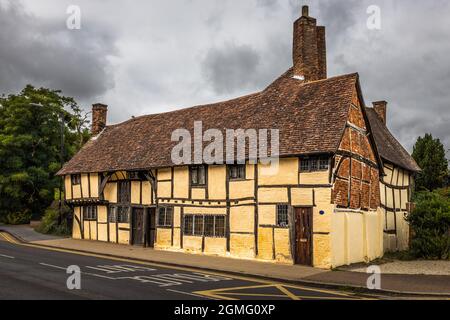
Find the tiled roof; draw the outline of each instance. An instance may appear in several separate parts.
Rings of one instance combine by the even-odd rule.
[[[60,170],[59,175],[78,173],[103,172],[121,170],[139,170],[172,166],[171,155],[172,148],[178,143],[171,141],[172,131],[183,128],[193,132],[194,121],[203,121],[203,131],[212,128],[223,130],[228,129],[280,129],[280,156],[322,153],[334,153],[337,149],[345,127],[353,92],[357,84],[358,74],[352,74],[306,83],[294,78],[291,68],[262,92],[223,102],[134,118],[120,124],[109,126],[97,137],[91,140]]]
[[[417,172],[421,171],[420,168],[412,157],[397,140],[392,134],[373,108],[366,107],[366,110],[376,145],[381,158],[410,171]]]

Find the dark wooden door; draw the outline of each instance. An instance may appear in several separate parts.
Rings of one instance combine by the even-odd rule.
[[[156,231],[156,209],[154,208],[149,208],[148,211],[148,229],[149,231],[147,237],[147,243],[149,247],[154,247]]]
[[[313,208],[295,208],[295,231],[296,237],[295,250],[296,255],[295,260],[297,264],[306,265],[312,266],[312,228]]]
[[[135,245],[143,245],[143,235],[144,229],[143,231],[144,223],[143,224],[144,216],[144,209],[142,208],[133,208],[132,211],[132,244]]]

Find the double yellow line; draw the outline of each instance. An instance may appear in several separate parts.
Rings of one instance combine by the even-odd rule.
[[[0,231],[0,238],[2,238],[6,241],[10,243],[16,244],[20,244],[20,243],[17,239],[13,237],[9,234],[5,232]]]

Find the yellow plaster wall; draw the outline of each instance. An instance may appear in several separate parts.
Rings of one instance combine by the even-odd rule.
[[[315,194],[315,199],[316,205],[313,209],[313,224],[314,232],[323,232],[321,233],[331,232],[332,226],[332,216],[334,211],[334,207],[331,203],[331,189],[325,188],[319,188],[314,190]],[[323,215],[320,214],[320,211],[324,211]]]
[[[290,203],[294,206],[313,206],[313,189],[311,188],[292,188],[291,191],[291,199],[292,203]]]
[[[82,195],[81,194],[81,185],[73,185],[73,191],[72,198],[75,199],[81,199]]]
[[[272,260],[273,258],[273,229],[271,228],[259,228],[258,231],[258,258],[265,260]]]
[[[106,223],[108,221],[107,218],[107,207],[105,206],[98,206],[97,209],[97,219],[99,223]]]
[[[166,248],[171,247],[172,237],[172,231],[171,229],[161,228],[157,228],[157,235],[156,240],[155,247],[160,248]]]
[[[258,221],[259,225],[275,225],[276,223],[276,206],[274,205],[259,205],[258,208]]]
[[[331,266],[336,267],[349,264],[363,262],[368,262],[380,257],[383,255],[383,223],[384,219],[383,212],[380,210],[365,212],[350,212],[336,211],[333,215],[332,221],[331,244]]]
[[[230,208],[230,232],[254,232],[254,219],[255,215],[253,206],[240,206],[238,207],[234,207]]]
[[[206,198],[206,192],[205,188],[192,188],[191,194],[192,198],[192,199],[197,200],[205,200]]]
[[[75,239],[81,239],[81,229],[82,225],[81,225],[76,221],[80,221],[82,224],[81,220],[80,207],[75,207],[74,210],[74,216],[78,218],[78,220],[74,218],[73,223],[72,233],[72,237]]]
[[[299,176],[300,184],[307,185],[328,184],[329,184],[329,171],[322,171],[318,172],[301,172]]]
[[[226,238],[210,238],[206,237],[205,240],[205,253],[210,254],[224,255],[226,252]]]
[[[146,181],[142,183],[142,204],[145,205],[151,205],[152,203],[151,198],[152,200],[152,190],[150,182]]]
[[[254,242],[255,244],[255,239],[254,235],[244,234],[230,234],[230,254],[235,257],[246,258],[255,258],[255,249]]]
[[[181,208],[179,207],[174,207],[174,223],[173,227],[175,227],[176,228],[181,226]]]
[[[81,181],[82,193],[81,197],[84,198],[89,198],[89,179],[87,174],[82,174],[81,177]]]
[[[117,183],[115,182],[113,183],[107,183],[104,189],[104,199],[112,203],[117,203]]]
[[[94,173],[90,174],[90,179],[91,197],[94,198],[98,198],[99,196],[98,191],[99,193],[99,180],[98,175],[97,173]]]
[[[255,194],[254,189],[255,185],[253,180],[249,180],[251,181],[230,181],[229,186],[229,191],[230,199],[240,199],[245,198],[254,197]]]
[[[188,167],[178,167],[174,168],[174,198],[183,199],[188,198],[189,194],[189,171]]]
[[[313,237],[313,263],[314,267],[321,268],[331,268],[331,239],[330,235],[314,234]]]
[[[250,180],[254,180],[255,176],[255,166],[256,165],[247,163],[246,166],[246,179]]]
[[[71,184],[71,179],[70,175],[66,175],[64,178],[65,196],[67,200],[71,200],[72,199]]]
[[[109,223],[109,230],[110,242],[115,243],[117,242],[116,231],[117,231],[116,228],[116,224],[114,223]]]
[[[225,164],[220,166],[208,166],[208,191],[209,199],[214,200],[221,200],[226,199],[226,168]]]
[[[131,181],[131,203],[134,204],[140,204],[140,195],[141,194],[140,187],[140,182],[138,181]]]
[[[261,203],[287,203],[288,201],[288,189],[286,188],[262,188],[258,189],[258,201]]]
[[[202,252],[202,237],[187,236],[183,236],[183,249],[187,251],[188,252]]]
[[[128,230],[120,230],[118,231],[119,239],[119,243],[122,244],[130,244],[130,231]],[[119,224],[119,228],[129,228],[129,224]]]
[[[180,228],[176,228],[174,229],[173,238],[174,238],[173,243],[173,247],[176,248],[180,248],[181,246],[181,230]]]
[[[184,214],[212,214],[219,215],[223,214],[224,215],[227,213],[226,208],[217,208],[199,207],[185,207],[184,210]]]
[[[299,162],[298,158],[282,158],[279,162],[278,170],[274,171],[270,165],[260,164],[258,166],[258,181],[259,185],[269,186],[272,185],[291,185],[298,184],[298,176]]]
[[[157,179],[158,181],[163,180],[171,180],[172,178],[171,168],[165,168],[163,169],[158,169],[157,174]]]
[[[99,224],[98,227],[98,241],[107,242],[108,240],[108,225],[106,224]]]
[[[171,183],[170,181],[166,181],[162,182],[160,180],[157,184],[158,188],[157,190],[159,199],[160,198],[171,198]]]
[[[275,247],[275,259],[280,262],[287,263],[291,263],[293,262],[291,254],[290,243],[289,229],[275,229],[274,235]]]

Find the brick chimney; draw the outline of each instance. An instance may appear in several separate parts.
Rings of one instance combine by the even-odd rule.
[[[107,112],[108,106],[103,104],[97,103],[98,104],[93,104],[92,109],[92,124],[91,131],[92,135],[96,136],[97,135],[106,127],[107,116]]]
[[[327,78],[326,45],[325,27],[317,26],[316,19],[309,16],[309,6],[302,6],[302,15],[294,24],[293,49],[294,76],[299,77],[307,81],[313,81]]]
[[[373,102],[373,107],[375,111],[381,119],[386,126],[387,122],[387,102],[385,101],[376,101],[378,102]]]

